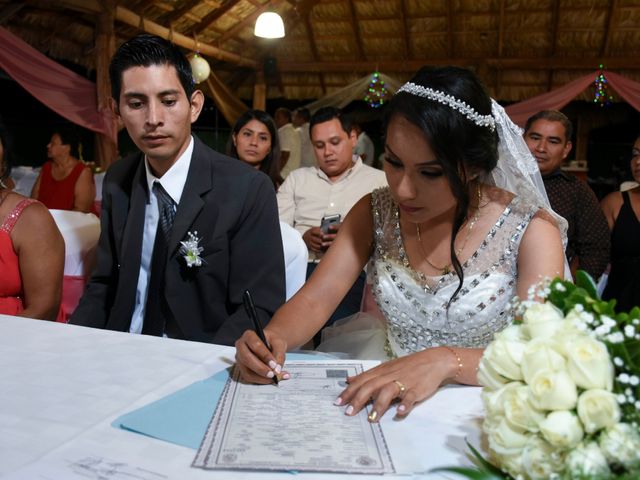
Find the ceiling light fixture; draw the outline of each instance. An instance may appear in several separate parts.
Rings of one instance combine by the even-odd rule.
[[[281,38],[285,36],[284,24],[282,19],[278,13],[274,12],[264,12],[257,18],[254,31],[254,36],[265,38]]]

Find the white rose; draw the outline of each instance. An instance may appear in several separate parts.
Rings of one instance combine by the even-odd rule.
[[[517,382],[511,382],[496,390],[483,389],[481,396],[488,417],[490,415],[504,415],[505,397],[511,394],[512,390],[513,391],[524,384]]]
[[[529,386],[520,386],[509,391],[509,394],[504,396],[504,408],[505,416],[510,423],[520,428],[534,433],[539,431],[539,423],[544,420],[546,414],[534,407]]]
[[[620,420],[620,408],[614,394],[605,390],[599,389],[591,389],[582,393],[578,399],[577,406],[578,415],[584,426],[586,433],[592,433],[603,428],[612,427]]]
[[[499,374],[488,361],[481,359],[477,375],[477,379],[480,385],[491,390],[498,390],[511,381],[509,380]]]
[[[568,472],[575,477],[605,476],[610,472],[606,458],[594,441],[586,445],[582,444],[569,452],[566,461]]]
[[[527,383],[531,383],[532,379],[538,371],[545,370],[557,371],[566,369],[566,360],[558,350],[557,345],[553,340],[542,338],[537,338],[532,340],[527,344],[523,353],[520,367],[524,378]]]
[[[529,385],[533,396],[534,402],[538,408],[545,410],[571,410],[576,406],[577,400],[577,388],[574,381],[566,371],[558,371],[542,370],[535,375]]]
[[[526,309],[523,315],[523,329],[526,335],[533,339],[538,337],[551,338],[560,326],[560,322],[564,318],[562,312],[556,307],[550,303],[534,303]]]
[[[578,338],[574,341],[566,345],[568,361],[567,369],[573,379],[578,386],[584,389],[589,389],[596,388],[612,391],[614,371],[613,365],[606,347],[603,343],[592,338],[586,336]]]
[[[522,450],[532,434],[513,426],[504,417],[488,434],[489,446],[492,451],[499,455],[505,455],[509,456],[519,454]]]
[[[552,445],[559,448],[566,449],[573,448],[581,442],[584,436],[584,432],[581,424],[577,416],[572,412],[566,410],[552,411],[540,424],[540,430],[545,439]]]
[[[530,339],[525,335],[521,325],[511,324],[499,332],[494,335],[494,340],[498,339],[512,341],[518,341],[525,342]]]
[[[489,344],[484,351],[483,356],[483,362],[489,362],[495,371],[504,377],[514,380],[522,380],[522,373],[520,367],[522,356],[526,344],[520,341],[516,341],[500,339],[496,339]]]
[[[538,436],[531,438],[523,450],[522,457],[523,468],[531,479],[547,479],[556,475],[562,471],[563,467],[562,455],[559,454],[555,448]]]
[[[640,434],[637,429],[626,423],[617,423],[617,424],[601,433],[599,437],[599,445],[602,452],[610,464],[616,464],[628,468],[640,465]]]

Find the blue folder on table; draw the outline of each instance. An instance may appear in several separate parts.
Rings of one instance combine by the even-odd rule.
[[[133,432],[198,450],[200,445],[231,371],[231,367],[204,380],[196,382],[174,393],[145,406],[119,417],[112,423],[113,427]],[[336,358],[329,355],[303,354],[287,354],[287,360],[304,360],[322,358]]]

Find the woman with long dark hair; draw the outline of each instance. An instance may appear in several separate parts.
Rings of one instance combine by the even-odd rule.
[[[475,75],[464,68],[421,69],[391,100],[385,124],[385,172],[389,185],[361,199],[348,214],[333,245],[303,288],[276,313],[264,332],[273,350],[269,351],[248,331],[236,342],[238,363],[245,381],[268,383],[275,374],[281,374],[286,350],[305,344],[323,325],[367,261],[368,280],[380,311],[378,317],[359,315],[336,327],[338,334],[325,343],[325,350],[346,352],[357,358],[378,358],[385,363],[351,379],[335,404],[346,406],[345,414],[355,415],[373,398],[370,421],[377,421],[397,398],[396,413],[403,415],[446,383],[477,384],[477,368],[485,346],[514,319],[511,304],[514,294],[527,299],[529,289],[543,278],[561,275],[564,269],[562,222],[549,208],[536,165],[519,132],[499,105],[492,101]]]
[[[234,126],[227,147],[227,154],[241,160],[268,175],[277,190],[283,180],[280,175],[279,166],[280,151],[276,126],[272,118],[262,110],[253,109],[245,112],[239,117]]]

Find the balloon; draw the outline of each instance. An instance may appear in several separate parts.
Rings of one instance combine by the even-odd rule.
[[[210,67],[207,61],[203,57],[196,53],[191,57],[190,62],[193,78],[196,84],[205,81],[209,77],[210,73]]]

